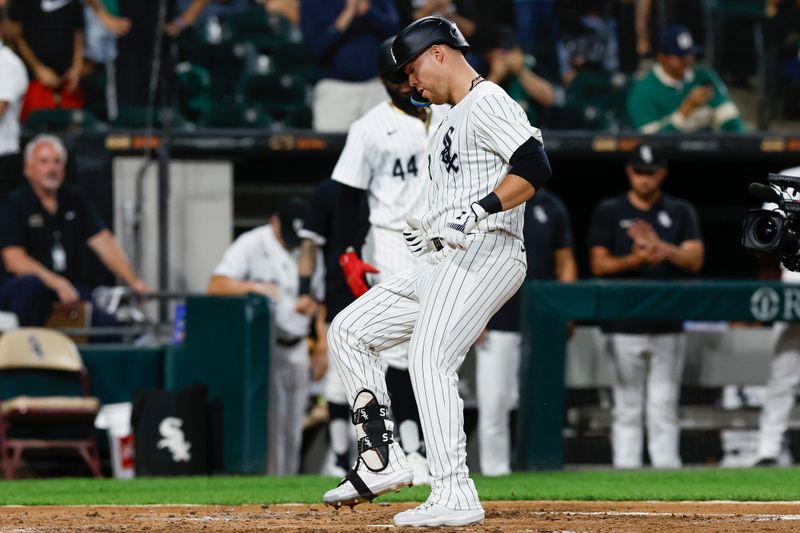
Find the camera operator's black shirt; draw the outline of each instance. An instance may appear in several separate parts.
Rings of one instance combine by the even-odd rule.
[[[556,278],[555,263],[555,251],[566,248],[573,248],[573,239],[570,219],[566,208],[561,199],[546,190],[540,190],[526,203],[523,234],[528,265],[526,279],[551,280]],[[519,332],[520,328],[520,308],[521,300],[519,291],[489,320],[488,329],[494,330]]]
[[[663,194],[649,211],[642,211],[633,206],[628,199],[627,193],[603,200],[594,211],[587,239],[588,247],[599,246],[607,248],[612,256],[618,257],[630,255],[634,241],[628,235],[627,231],[634,219],[641,219],[651,224],[661,239],[677,246],[688,240],[701,240],[700,228],[695,210],[688,202]],[[679,332],[683,330],[681,321],[611,321],[600,324],[605,333],[646,333],[651,334]],[[691,277],[692,273],[682,269],[669,262],[665,261],[655,265],[644,265],[635,270],[629,270],[616,275],[606,276],[607,279],[662,280]]]
[[[62,186],[58,192],[58,209],[55,215],[51,215],[43,206],[34,193],[29,183],[26,181],[10,194],[0,211],[0,250],[9,246],[20,246],[34,259],[50,270],[54,270],[53,252],[60,244],[65,257],[65,269],[56,271],[74,283],[85,283],[88,270],[87,264],[87,241],[106,227],[100,217],[81,192],[68,186]],[[1,272],[5,275],[4,267]]]

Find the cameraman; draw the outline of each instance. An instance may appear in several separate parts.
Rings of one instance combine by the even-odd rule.
[[[704,249],[695,210],[688,202],[661,193],[661,185],[667,174],[667,163],[650,145],[641,145],[633,152],[626,169],[631,186],[627,192],[602,201],[594,211],[588,237],[591,268],[594,276],[615,279],[673,279],[695,274],[701,269],[704,259]],[[640,468],[643,461],[643,415],[645,399],[649,454],[653,466],[659,468],[680,468],[678,405],[684,358],[685,335],[681,321],[636,320],[601,323],[603,333],[608,333],[614,370],[612,374],[614,405],[612,429],[613,465],[620,468]]]
[[[765,392],[764,401],[759,423],[759,441],[755,466],[774,466],[778,464],[778,458],[782,449],[783,437],[787,429],[792,409],[795,402],[795,390],[800,381],[800,324],[777,323],[774,328],[776,335],[773,358],[770,365],[770,372]],[[800,284],[800,273],[790,271],[781,264],[781,280],[785,283]],[[779,172],[783,175],[800,177],[800,166]],[[765,204],[764,209],[777,209],[777,204]]]

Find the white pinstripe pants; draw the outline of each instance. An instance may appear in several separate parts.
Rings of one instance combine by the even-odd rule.
[[[328,333],[331,360],[341,377],[351,404],[359,390],[370,389],[381,404],[390,404],[379,352],[410,339],[409,370],[420,413],[432,477],[430,501],[455,509],[479,509],[480,503],[466,465],[466,438],[463,428],[463,403],[458,394],[458,371],[468,350],[486,326],[490,318],[520,287],[526,275],[526,260],[521,241],[506,234],[493,233],[469,235],[466,250],[445,249],[428,255],[420,265],[399,274],[374,287],[339,314],[332,323]]]

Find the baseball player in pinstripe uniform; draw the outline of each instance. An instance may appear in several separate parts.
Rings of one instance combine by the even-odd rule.
[[[446,106],[417,107],[410,102],[411,88],[406,81],[394,83],[387,79],[396,65],[391,54],[393,36],[381,45],[378,56],[379,72],[390,98],[372,109],[350,126],[345,146],[331,176],[340,188],[334,224],[344,246],[333,254],[344,252],[339,261],[348,284],[356,298],[368,290],[365,274],[375,283],[415,266],[419,261],[405,245],[402,233],[407,216],[419,217],[424,209],[428,183],[426,153],[428,141],[446,111]],[[381,358],[387,367],[386,376],[389,393],[393,400],[393,416],[397,425],[400,443],[414,472],[414,484],[429,483],[429,473],[419,423],[419,416],[408,371],[408,342],[381,351]],[[343,476],[351,463],[348,459],[348,431],[349,408],[345,388],[332,367],[327,375],[326,396],[329,404],[331,447],[336,459],[336,469],[341,468]],[[368,204],[370,229],[362,248],[363,233],[358,231],[356,215],[366,194]]]
[[[524,204],[551,175],[540,132],[530,125],[523,110],[502,89],[478,76],[463,56],[469,45],[452,21],[439,17],[427,17],[410,24],[396,38],[391,49],[398,65],[393,79],[407,79],[415,90],[414,101],[453,105],[430,141],[427,164],[430,178],[427,211],[419,221],[410,218],[404,234],[410,250],[423,260],[416,266],[376,285],[333,319],[328,335],[331,361],[341,377],[353,410],[353,421],[358,439],[359,459],[337,487],[325,493],[323,500],[332,505],[351,505],[412,484],[412,472],[393,434],[393,424],[388,418],[389,397],[380,359],[380,350],[409,341],[409,370],[417,399],[431,472],[431,493],[424,505],[395,515],[395,524],[403,526],[457,526],[481,522],[485,516],[466,464],[466,438],[463,428],[463,403],[458,394],[458,370],[466,354],[494,314],[520,286],[526,275],[526,258],[522,239]]]

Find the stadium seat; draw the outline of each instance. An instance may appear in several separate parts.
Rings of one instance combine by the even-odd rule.
[[[265,110],[261,104],[253,103],[233,103],[231,104],[220,104],[212,105],[201,118],[199,122],[201,126],[212,128],[253,128],[264,129],[269,128],[272,122],[270,115]]]
[[[106,128],[91,111],[82,109],[78,110],[72,109],[54,109],[50,110],[37,110],[32,112],[25,123],[25,130],[34,134],[48,132],[73,132],[98,131]]]
[[[257,59],[257,54],[253,45],[248,43],[222,43],[222,44],[198,46],[189,52],[188,61],[193,65],[205,68],[209,75],[210,80],[211,96],[217,102],[229,102],[233,101],[235,90],[243,76],[247,72],[254,69]]]
[[[0,339],[0,373],[2,380],[0,403],[0,458],[5,479],[12,479],[21,463],[23,451],[32,449],[43,450],[70,449],[76,451],[86,464],[94,477],[101,477],[100,463],[92,426],[99,407],[99,399],[90,396],[87,372],[75,344],[62,333],[42,328],[21,328],[5,333]],[[51,435],[53,430],[59,428],[72,431],[68,438],[56,438]]]
[[[175,66],[175,76],[179,102],[181,112],[191,120],[196,120],[210,109],[214,102],[211,93],[211,78],[207,69],[187,62],[181,62]]]
[[[315,81],[318,77],[316,64],[310,54],[304,43],[288,43],[276,49],[271,54],[271,58],[273,63],[272,68],[275,72],[296,74],[302,76],[308,81]]]
[[[118,128],[139,129],[145,129],[147,126],[148,108],[145,106],[124,106],[119,109],[118,115],[112,123],[113,126]],[[192,129],[193,125],[177,110],[165,107],[154,109],[153,116],[152,127],[157,128],[165,128],[168,124],[174,129]]]
[[[241,102],[253,102],[262,104],[267,111],[277,120],[287,125],[291,121],[297,123],[302,123],[303,115],[295,115],[309,106],[309,88],[305,81],[302,77],[290,74],[269,73],[267,74],[250,74],[244,77],[239,89],[237,99]]]
[[[185,50],[189,50],[211,44],[219,44],[230,41],[230,33],[227,27],[221,23],[218,17],[212,16],[203,19],[188,27],[183,31],[177,39],[177,44],[180,49]]]
[[[226,32],[233,42],[241,43],[245,42],[253,44],[259,51],[266,52],[274,50],[292,41],[298,42],[302,39],[299,33],[286,18],[278,14],[267,12],[263,7],[255,7],[250,9],[225,15],[221,20]]]
[[[596,70],[581,70],[575,77],[566,92],[566,104],[556,124],[565,129],[612,130],[618,131],[625,123],[625,104],[628,81],[625,75],[620,73],[612,73]]]

